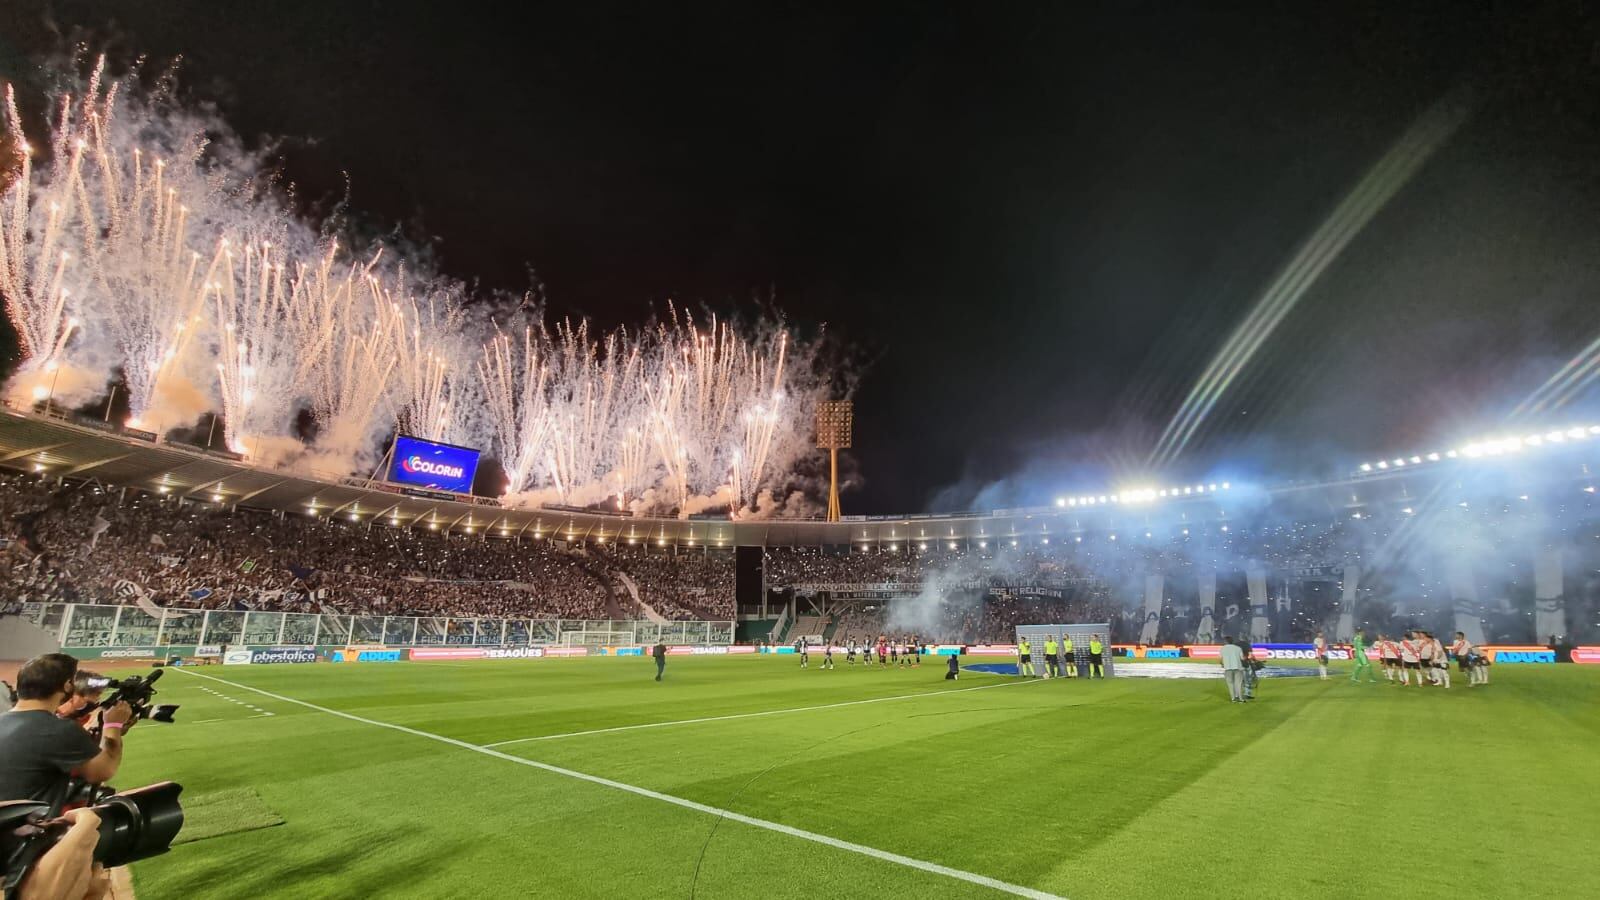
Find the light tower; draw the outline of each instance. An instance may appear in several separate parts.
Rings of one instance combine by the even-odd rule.
[[[828,450],[830,455],[830,483],[827,521],[838,521],[841,515],[838,490],[838,450],[852,447],[853,419],[853,402],[848,400],[832,400],[819,403],[816,414],[817,448]]]

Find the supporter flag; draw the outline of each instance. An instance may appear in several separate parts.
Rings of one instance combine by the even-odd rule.
[[[91,539],[90,544],[91,550],[96,546],[99,536],[105,532],[110,526],[110,522],[106,520],[97,513],[92,523],[90,530]]]
[[[316,569],[293,563],[289,563],[287,568],[295,578],[302,580],[308,580],[315,572]]]
[[[150,538],[150,542],[152,545],[165,548],[167,545],[165,541],[160,534],[151,533]]]
[[[240,571],[246,574],[250,574],[255,569],[257,562],[252,558],[247,558],[238,567]]]
[[[208,598],[212,595],[212,589],[201,587],[189,591],[188,595],[191,600],[197,601],[202,601]]]
[[[180,613],[170,613],[154,604],[147,589],[142,586],[123,578],[114,583],[113,592],[118,598],[125,600],[131,599],[138,608],[151,618],[159,620],[163,620],[170,615],[180,615]]]

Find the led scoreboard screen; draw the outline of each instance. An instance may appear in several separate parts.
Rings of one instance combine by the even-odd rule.
[[[389,480],[396,483],[421,488],[470,494],[480,451],[401,435],[396,438]]]

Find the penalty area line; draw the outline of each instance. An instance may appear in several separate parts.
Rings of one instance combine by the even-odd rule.
[[[488,747],[401,725],[363,717],[261,689],[180,668],[183,674],[225,684],[270,698],[369,726],[386,729],[445,744],[507,762],[606,787],[761,829],[793,837],[902,866],[990,888],[1001,892],[1034,900],[1067,900],[1059,895],[1003,881],[987,876],[913,858],[771,821],[749,816],[641,787],[505,753]]]
[[[744,713],[628,725],[572,732],[543,735],[489,743],[481,746],[492,748],[528,742],[533,742],[639,730],[762,717],[801,712],[814,711],[961,693],[1039,682],[1044,680],[1029,680],[1023,681],[1010,681],[973,687],[915,693],[794,708],[785,708]]]

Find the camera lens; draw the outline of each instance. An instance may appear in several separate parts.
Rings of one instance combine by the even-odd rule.
[[[184,817],[178,798],[183,786],[173,782],[162,782],[115,795],[103,803],[92,807],[101,820],[94,859],[108,867],[119,866],[165,852],[183,825]]]

